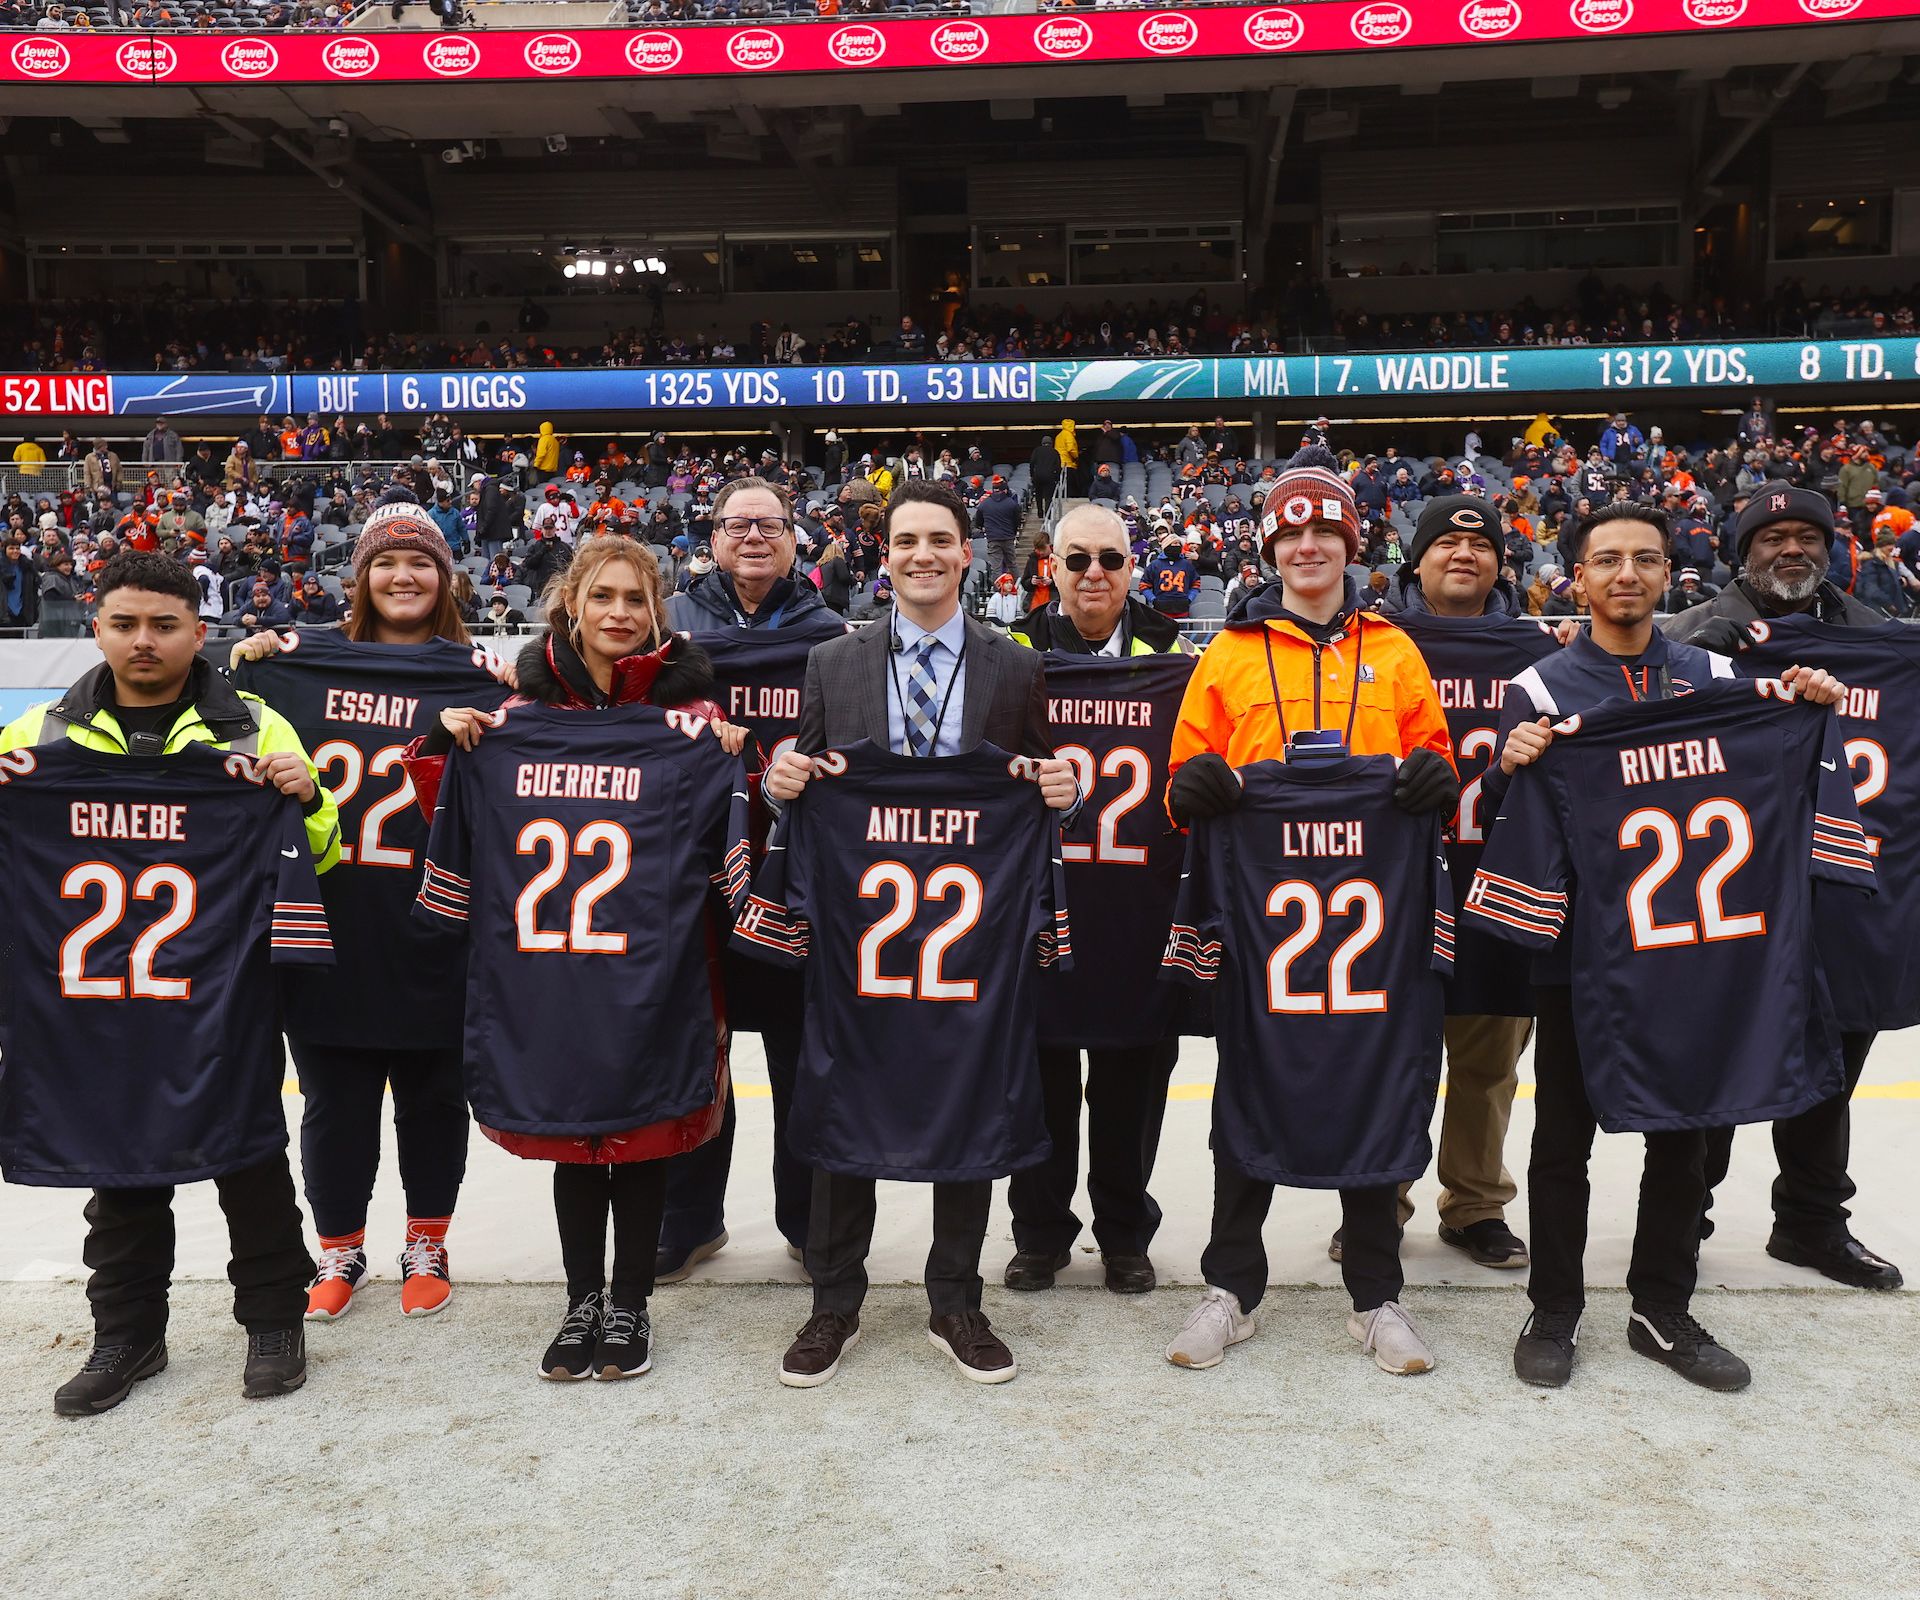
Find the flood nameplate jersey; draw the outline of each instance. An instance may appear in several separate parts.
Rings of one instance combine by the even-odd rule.
[[[428,827],[400,758],[409,741],[435,727],[441,710],[454,705],[495,710],[511,691],[491,674],[484,651],[442,639],[419,645],[356,643],[334,629],[286,633],[280,653],[236,669],[235,682],[261,697],[293,725],[340,810],[340,863],[321,879],[322,899],[339,942],[335,969],[282,984],[285,1031],[298,1040],[352,1048],[455,1048],[460,1043],[466,955],[460,941],[407,915],[420,883]]]
[[[472,752],[452,752],[438,797],[415,914],[467,927],[465,1061],[467,1093],[478,1121],[500,1131],[582,1137],[613,1133],[681,1117],[712,1104],[728,1040],[711,930],[715,888],[732,904],[747,886],[746,802],[740,759],[727,755],[704,717],[642,705],[566,711],[525,704],[508,707]]]
[[[1110,658],[1048,652],[1044,671],[1056,754],[1072,763],[1085,801],[1063,840],[1067,890],[1074,912],[1077,958],[1069,970],[1051,969],[1043,981],[1038,1037],[1043,1045],[1071,1048],[1129,1048],[1177,1036],[1189,1008],[1188,991],[1170,980],[1161,965],[1186,845],[1164,807],[1172,733],[1196,657],[1176,654]]]
[[[1429,668],[1445,716],[1462,785],[1459,809],[1446,830],[1446,850],[1452,881],[1463,894],[1478,867],[1493,809],[1483,798],[1483,783],[1498,748],[1498,723],[1508,681],[1528,667],[1560,649],[1550,629],[1535,619],[1500,616],[1457,618],[1408,611],[1391,618],[1414,640]],[[1533,1016],[1533,1004],[1528,959],[1478,926],[1458,925],[1453,970],[1447,984],[1448,1015]]]
[[[1906,824],[1920,815],[1920,629],[1890,621],[1878,627],[1843,627],[1798,616],[1747,624],[1759,641],[1734,659],[1740,673],[1776,673],[1797,663],[1826,669],[1847,686],[1847,697],[1834,708],[1880,890],[1871,900],[1817,886],[1814,894],[1816,943],[1840,1028],[1853,1031],[1879,1031],[1920,1025],[1920,832]]]
[[[1289,1186],[1347,1188],[1419,1178],[1431,1158],[1429,1126],[1438,1090],[1445,1012],[1444,982],[1453,954],[1452,898],[1437,816],[1409,816],[1391,803],[1397,762],[1371,755],[1315,767],[1260,761],[1241,769],[1244,797],[1235,812],[1194,824],[1165,964],[1187,982],[1212,984],[1219,1063],[1214,1099],[1213,1148],[1250,1178]]]
[[[0,1095],[0,1168],[13,1183],[101,1187],[162,1186],[211,1178],[262,1162],[287,1144],[273,965],[323,967],[334,955],[299,804],[265,782],[250,758],[197,746],[175,755],[148,758],[89,751],[67,742],[0,754]]]
[[[804,1164],[858,1176],[921,1181],[996,1179],[1047,1155],[1035,1042],[1043,965],[1067,961],[1070,950],[1058,824],[1031,778],[1034,762],[983,744],[964,754],[937,758],[902,757],[863,741],[815,758],[815,776],[784,816],[733,936],[738,948],[773,962],[805,965],[806,999],[802,1053],[787,1127],[792,1154]]]
[[[1788,1118],[1841,1090],[1838,1036],[1814,946],[1812,879],[1873,890],[1874,872],[1833,714],[1798,700],[1776,680],[1731,680],[1674,700],[1616,703],[1562,721],[1543,758],[1516,774],[1466,902],[1465,913],[1516,942],[1544,949],[1570,924],[1573,1007],[1586,1090],[1599,1124],[1609,1132],[1705,1127]]]

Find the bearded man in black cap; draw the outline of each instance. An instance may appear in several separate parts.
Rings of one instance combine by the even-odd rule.
[[[1800,614],[1839,627],[1878,627],[1887,620],[1829,580],[1830,555],[1836,532],[1833,506],[1823,493],[1775,481],[1756,488],[1734,524],[1735,548],[1744,570],[1711,602],[1666,618],[1661,627],[1668,636],[1732,656],[1748,642],[1745,625],[1756,620]],[[1773,1188],[1774,1226],[1766,1247],[1770,1255],[1854,1287],[1895,1290],[1904,1282],[1899,1269],[1851,1236],[1846,1205],[1856,1191],[1849,1174],[1850,1098],[1861,1077],[1876,1032],[1842,1028],[1841,1041],[1846,1076],[1844,1093],[1791,1119],[1774,1124],[1774,1143],[1780,1171]],[[1733,1128],[1708,1131],[1706,1165],[1708,1197],[1728,1172]],[[1710,1215],[1702,1224],[1703,1239],[1714,1230]]]

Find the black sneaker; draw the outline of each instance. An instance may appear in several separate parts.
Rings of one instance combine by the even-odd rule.
[[[1535,1310],[1524,1325],[1514,1350],[1514,1367],[1517,1378],[1534,1386],[1558,1388],[1568,1384],[1575,1359],[1578,1334],[1583,1315],[1581,1311]]]
[[[130,1392],[135,1383],[164,1371],[169,1358],[163,1337],[150,1343],[95,1345],[78,1374],[55,1391],[54,1408],[56,1415],[67,1417],[94,1416],[118,1405]]]
[[[1903,1286],[1903,1275],[1897,1267],[1849,1236],[1836,1239],[1807,1241],[1794,1238],[1775,1230],[1765,1246],[1768,1255],[1785,1262],[1814,1270],[1832,1280],[1849,1286],[1875,1290],[1896,1290]]]
[[[307,1375],[303,1326],[297,1325],[249,1332],[243,1382],[243,1396],[247,1398],[267,1398],[291,1393],[304,1385]]]
[[[1529,1259],[1524,1242],[1500,1218],[1488,1218],[1459,1229],[1441,1223],[1437,1233],[1442,1242],[1465,1253],[1479,1266],[1497,1269],[1514,1269],[1527,1267]]]
[[[592,1376],[598,1338],[605,1316],[605,1294],[599,1290],[580,1297],[570,1297],[561,1327],[542,1358],[540,1376],[553,1381],[579,1381]]]
[[[730,1236],[724,1228],[716,1237],[694,1245],[685,1247],[662,1248],[656,1253],[655,1284],[661,1285],[681,1282],[690,1277],[696,1266],[720,1252],[729,1242]]]
[[[1021,1291],[1038,1291],[1053,1288],[1056,1274],[1068,1266],[1072,1259],[1070,1251],[1051,1252],[1021,1249],[1010,1259],[1005,1269],[1003,1280],[1008,1288]]]
[[[1338,1263],[1343,1261],[1343,1228],[1336,1228],[1330,1238],[1327,1249],[1328,1260]]]
[[[1692,1383],[1717,1392],[1733,1392],[1746,1388],[1752,1379],[1748,1364],[1721,1345],[1685,1311],[1658,1310],[1646,1312],[1635,1309],[1630,1314],[1628,1330],[1629,1344],[1637,1352],[1668,1366]]]
[[[651,1323],[644,1300],[635,1305],[623,1304],[608,1298],[594,1355],[592,1376],[597,1379],[612,1380],[635,1377],[647,1372],[651,1366]]]

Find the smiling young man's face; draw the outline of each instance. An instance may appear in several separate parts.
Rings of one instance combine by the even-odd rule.
[[[896,603],[902,615],[923,626],[934,627],[945,621],[956,605],[961,581],[972,560],[970,540],[963,534],[949,508],[930,502],[906,502],[894,508],[889,521],[887,555]]]

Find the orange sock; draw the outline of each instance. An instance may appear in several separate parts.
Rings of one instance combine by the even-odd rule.
[[[319,1235],[319,1243],[323,1251],[338,1249],[347,1250],[364,1248],[365,1227],[363,1226],[350,1233],[337,1236]]]
[[[409,1216],[407,1222],[407,1243],[423,1239],[443,1245],[452,1217],[420,1218]]]

